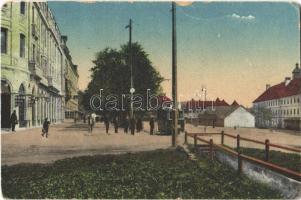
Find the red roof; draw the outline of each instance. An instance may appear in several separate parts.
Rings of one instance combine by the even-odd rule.
[[[191,100],[184,103],[184,106],[186,103],[186,108],[189,109],[195,109],[199,108],[199,109],[203,108],[203,104],[204,104],[204,108],[207,108],[212,106],[212,103],[214,107],[219,106],[229,106],[229,104],[224,100],[221,101],[218,97],[216,100],[212,102],[213,101],[203,101],[199,100],[199,101],[192,99]]]
[[[232,106],[239,106],[239,105],[235,99],[231,105]]]
[[[253,103],[265,101],[270,100],[277,99],[290,96],[296,95],[301,93],[301,78],[296,78],[292,80],[291,80],[289,84],[286,86],[285,87],[285,82],[275,85],[271,87],[261,94],[258,98],[253,101]]]

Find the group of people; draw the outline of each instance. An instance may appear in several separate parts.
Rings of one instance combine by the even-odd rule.
[[[10,124],[12,132],[16,132],[15,129],[15,128],[18,123],[18,119],[16,114],[16,110],[14,110],[10,117]],[[42,130],[42,134],[43,138],[45,135],[47,139],[48,136],[48,133],[50,124],[50,120],[49,122],[48,118],[45,118],[43,123]]]
[[[104,116],[103,119],[103,120],[105,127],[106,134],[109,134],[110,125],[111,123],[114,129],[114,133],[118,133],[119,126],[122,126],[123,128],[124,133],[128,133],[130,131],[131,134],[134,135],[136,130],[137,134],[143,130],[143,123],[141,118],[137,118],[137,120],[134,118],[129,119],[127,116],[122,122],[117,118],[119,117],[113,117],[111,120],[108,116]],[[92,132],[96,122],[96,114],[94,113],[87,115],[88,127],[89,127],[88,130],[91,134]],[[154,134],[154,130],[155,122],[154,118],[152,117],[149,122],[150,128],[150,134],[152,135]],[[84,124],[86,121],[86,117],[84,117]]]
[[[106,128],[106,132],[108,135],[109,131],[110,123],[111,122],[114,128],[114,132],[117,133],[118,133],[119,125],[120,125],[123,127],[124,133],[128,133],[129,130],[132,135],[136,134],[135,133],[135,129],[137,133],[143,130],[143,124],[141,118],[137,119],[137,122],[133,117],[132,119],[126,118],[120,124],[120,122],[117,117],[114,117],[110,122],[110,119],[109,118],[105,116],[103,120]]]

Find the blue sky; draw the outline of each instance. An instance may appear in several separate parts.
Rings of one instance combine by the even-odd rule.
[[[196,2],[186,7],[177,6],[178,76],[180,99],[193,98],[202,85],[206,85],[208,92],[208,98],[223,98],[230,103],[235,99],[244,105],[250,106],[252,101],[263,91],[266,83],[273,84],[283,81],[285,76],[290,76],[295,63],[300,61],[299,38],[299,12],[296,6],[288,3],[238,2],[234,3],[226,2],[205,3],[201,2]],[[133,18],[133,41],[139,41],[148,53],[151,60],[155,66],[165,78],[171,78],[171,2],[137,2],[133,3],[121,2],[103,2],[91,3],[69,2],[49,2],[49,6],[52,10],[58,23],[61,33],[68,36],[68,43],[74,63],[79,65],[80,78],[79,83],[79,88],[84,89],[89,81],[89,69],[93,66],[92,61],[96,52],[107,47],[118,48],[128,40],[128,30],[124,28],[128,22],[129,18]],[[169,96],[171,91],[171,81],[165,81],[163,85],[164,90]]]

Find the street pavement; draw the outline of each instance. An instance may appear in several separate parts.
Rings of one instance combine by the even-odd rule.
[[[49,133],[49,137],[47,138],[41,136],[41,128],[37,128],[26,130],[18,131],[14,133],[9,133],[1,134],[1,140],[2,148],[1,157],[2,165],[11,165],[19,163],[49,163],[59,159],[78,156],[102,154],[114,154],[161,149],[165,149],[171,147],[171,137],[167,136],[149,135],[147,123],[145,123],[145,131],[135,134],[134,136],[129,133],[127,134],[123,133],[123,129],[119,129],[119,133],[114,133],[113,127],[110,125],[109,135],[105,133],[105,127],[103,123],[97,122],[92,134],[88,132],[88,125],[81,122],[76,123],[69,121],[63,122],[65,123],[50,126]]]
[[[109,134],[105,134],[105,128],[103,123],[97,122],[92,134],[88,132],[88,125],[81,122],[75,123],[71,121],[66,121],[61,124],[51,125],[49,131],[49,138],[41,137],[41,128],[36,128],[24,130],[19,130],[14,133],[9,132],[1,134],[1,144],[2,148],[1,155],[1,165],[11,165],[21,163],[49,163],[60,159],[78,156],[102,154],[116,154],[132,152],[171,148],[171,136],[149,135],[149,128],[148,123],[144,122],[144,131],[133,135],[123,133],[123,129],[119,129],[119,133],[115,134],[111,124]],[[219,132],[223,130],[227,133],[235,135],[239,134],[242,136],[263,141],[269,138],[271,143],[281,144],[288,146],[300,147],[301,141],[301,136],[297,134],[289,134],[285,132],[262,129],[239,128],[235,130],[232,128],[217,128],[207,127],[206,132]],[[187,124],[185,128],[188,132],[204,132],[204,127]],[[264,148],[264,146],[242,141],[240,146],[255,148]],[[235,147],[236,140],[225,137],[225,144]],[[220,135],[210,137],[203,137],[207,139],[213,138],[214,143],[220,143]],[[182,132],[178,138],[178,144],[183,144],[184,140],[184,135]],[[193,139],[189,138],[189,143],[193,144]]]

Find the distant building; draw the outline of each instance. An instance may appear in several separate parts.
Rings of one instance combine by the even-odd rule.
[[[1,9],[1,124],[2,128],[9,128],[9,117],[13,110],[16,110],[19,122],[17,128],[22,128],[41,126],[46,117],[52,123],[58,123],[64,121],[65,91],[65,74],[66,68],[65,63],[70,62],[68,57],[62,47],[62,38],[56,21],[46,2],[22,2],[7,2]]]
[[[292,73],[292,80],[290,77],[286,77],[284,81],[280,83],[273,86],[266,85],[266,89],[259,97],[254,100],[253,105],[256,117],[256,126],[261,127],[286,128],[286,129],[301,130],[301,69],[297,63]]]
[[[78,80],[79,76],[78,74],[77,65],[74,65],[72,61],[72,56],[71,58],[70,53],[66,43],[67,43],[67,36],[62,36],[62,49],[63,49],[66,56],[65,61],[65,75],[64,79],[65,93],[65,118],[73,118],[77,117],[79,111],[78,98]]]
[[[206,110],[211,109],[211,110],[221,106],[229,106],[229,105],[225,100],[221,100],[218,98],[214,101],[204,101],[191,99],[191,100],[186,102],[182,102],[181,105],[184,111],[186,119],[187,118],[198,118],[199,113],[203,112]]]
[[[255,118],[247,109],[242,106],[238,105],[233,105],[235,106],[219,106],[217,107],[213,110],[209,109],[207,110],[203,113],[199,114],[199,124],[202,125],[209,126],[230,127],[255,127]]]

